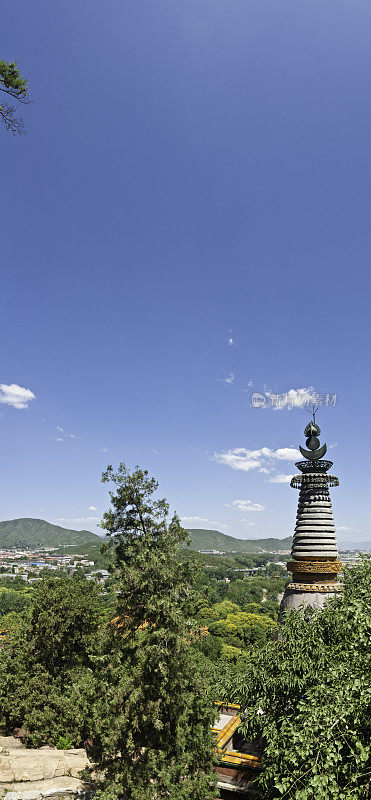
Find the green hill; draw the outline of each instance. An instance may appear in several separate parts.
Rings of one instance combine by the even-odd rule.
[[[252,540],[246,540],[238,539],[215,530],[197,529],[187,529],[190,536],[191,543],[190,544],[191,549],[199,551],[209,551],[216,550],[225,553],[230,553],[234,552],[241,553],[258,553],[267,552],[272,553],[281,550],[288,550],[291,548],[292,538],[290,536],[283,539],[272,538]]]
[[[57,526],[40,519],[21,518],[18,519],[0,522],[0,549],[13,548],[27,549],[50,548],[67,548],[65,552],[72,551],[86,553],[94,544],[99,553],[102,539],[98,535],[86,530],[82,531],[77,531]],[[191,541],[190,548],[196,551],[209,551],[216,550],[222,553],[249,553],[276,552],[280,550],[289,550],[291,546],[291,536],[284,539],[268,538],[270,539],[246,540],[238,539],[215,530],[197,529],[188,529]]]
[[[14,519],[16,520],[0,521],[0,549],[12,548],[29,549],[36,549],[46,547],[56,547],[68,545],[75,545],[82,546],[94,542],[99,543],[100,540],[98,536],[90,531],[77,531],[68,529],[52,524],[40,519],[26,518]]]

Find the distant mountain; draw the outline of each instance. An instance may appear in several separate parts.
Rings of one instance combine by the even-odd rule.
[[[292,541],[292,537],[287,537],[283,539],[272,538],[251,540],[253,539],[243,540],[227,535],[216,530],[196,529],[188,529],[191,541],[190,545],[191,549],[199,551],[207,551],[216,550],[225,553],[230,553],[234,552],[241,553],[257,553],[268,552],[272,553],[281,550],[290,550]]]
[[[361,552],[367,552],[371,550],[371,541],[361,541],[356,542],[349,540],[339,540],[338,545],[340,550],[345,550]]]
[[[99,536],[89,531],[77,531],[68,529],[52,524],[40,519],[26,518],[18,519],[0,522],[0,549],[12,548],[29,549],[35,549],[45,547],[56,547],[68,545],[74,545],[83,546],[93,542],[98,543],[100,540]]]

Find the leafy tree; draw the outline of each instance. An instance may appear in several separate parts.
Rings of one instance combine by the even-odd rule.
[[[370,712],[371,692],[370,685],[371,663],[370,641],[371,631],[371,562],[366,560],[361,567],[351,570],[345,575],[344,592],[327,604],[322,612],[289,612],[280,639],[253,653],[244,671],[238,674],[225,673],[219,692],[240,703],[246,710],[242,731],[246,736],[259,742],[263,763],[261,781],[266,798],[284,798],[288,800],[349,800],[369,798],[371,766],[371,717]]]
[[[242,652],[240,648],[230,645],[226,644],[222,644],[221,649],[222,650],[221,655],[223,659],[227,662],[231,662],[236,663],[241,656]]]
[[[48,743],[56,744],[60,737],[66,736],[77,746],[91,735],[91,708],[95,698],[94,660],[99,653],[98,634],[101,619],[100,602],[95,584],[74,577],[41,580],[33,592],[31,605],[23,614],[19,614],[0,653],[0,726],[8,732],[17,727],[23,728],[28,744],[39,745]]]
[[[4,588],[15,590],[18,592],[30,592],[30,587],[25,580],[24,580],[18,575],[13,578],[8,575],[4,574],[0,576],[0,590]]]
[[[15,591],[12,589],[0,588],[0,617],[11,612],[17,613],[27,607],[30,601],[30,593]]]
[[[251,602],[252,603],[248,603],[245,605],[243,610],[248,613],[257,614],[261,613],[262,611],[262,605],[257,603]],[[264,608],[264,612],[266,610],[265,606]]]
[[[200,639],[198,643],[198,647],[205,655],[209,659],[213,662],[217,662],[222,655],[223,646],[220,638],[212,635],[208,635]]]
[[[20,103],[24,104],[29,102],[28,95],[28,82],[20,73],[17,63],[13,62],[8,63],[0,59],[0,91]],[[0,117],[6,129],[14,135],[24,133],[24,125],[22,116],[18,115],[16,108],[12,102],[4,102],[0,104]]]
[[[177,555],[178,545],[187,539],[176,515],[168,522],[168,505],[164,499],[153,499],[159,484],[137,467],[131,474],[122,463],[116,473],[110,466],[103,475],[103,482],[113,481],[116,490],[110,492],[111,508],[104,515],[103,528],[107,531],[109,544],[114,546],[116,571],[119,590],[116,617],[112,625],[99,681],[99,696],[94,711],[96,734],[92,753],[102,775],[100,792],[104,798],[124,797],[133,800],[160,800],[202,800],[214,796],[212,785],[213,742],[209,728],[216,715],[207,694],[193,642],[194,626],[187,619],[193,599],[190,572],[187,563],[180,564]]]
[[[277,624],[271,620],[271,618],[262,614],[251,614],[244,612],[238,611],[234,613],[228,613],[225,617],[217,619],[209,625],[209,629],[212,634],[223,637],[227,643],[233,646],[255,644],[259,643],[262,644],[272,637],[276,630]]]

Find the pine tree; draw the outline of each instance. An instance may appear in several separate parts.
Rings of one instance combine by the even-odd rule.
[[[0,91],[22,104],[30,102],[27,95],[28,87],[28,82],[21,74],[16,62],[12,62],[8,63],[0,59]],[[0,104],[0,118],[6,129],[14,135],[24,133],[23,116],[17,115],[16,108],[12,103],[5,102]]]
[[[10,733],[15,727],[22,728],[28,745],[38,746],[46,744],[55,745],[62,738],[73,746],[79,746],[92,735],[91,718],[91,706],[96,695],[95,688],[94,668],[100,652],[99,643],[102,621],[102,605],[97,586],[84,578],[74,576],[41,579],[32,591],[31,602],[26,610],[16,615],[7,639],[0,651],[0,729]]]
[[[187,618],[192,596],[191,578],[187,565],[180,565],[176,557],[178,545],[187,538],[176,515],[168,522],[169,507],[165,499],[153,499],[159,484],[138,467],[131,474],[122,463],[116,474],[110,466],[103,475],[103,482],[113,481],[116,490],[110,492],[111,508],[105,513],[103,524],[115,553],[115,568],[119,587],[116,616],[111,625],[107,641],[107,656],[101,672],[100,688],[94,712],[95,745],[92,754],[102,778],[100,789],[102,798],[123,798],[130,800],[176,800],[205,800],[214,796],[213,743],[210,730],[215,714],[197,667],[195,651],[191,644],[194,633]]]

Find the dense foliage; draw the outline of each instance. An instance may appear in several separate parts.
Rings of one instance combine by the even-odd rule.
[[[260,650],[256,650],[243,671],[225,674],[219,690],[246,708],[243,731],[248,738],[255,740],[261,752],[264,767],[261,779],[265,797],[289,800],[315,800],[368,798],[371,771],[370,754],[371,717],[370,710],[371,697],[370,682],[371,659],[370,646],[371,624],[371,562],[366,560],[361,568],[350,571],[345,577],[344,594],[331,601],[321,613],[289,613],[278,641],[270,643]]]
[[[2,618],[6,615],[12,612],[19,612],[28,607],[31,600],[31,594],[30,590],[20,591],[13,588],[13,586],[7,588],[2,586],[0,581],[0,626],[2,626]]]
[[[9,637],[0,651],[0,725],[3,730],[10,732],[15,728],[21,728],[28,745],[57,744],[61,737],[67,737],[71,745],[80,746],[91,734],[91,706],[95,697],[94,658],[98,651],[99,630],[103,617],[103,611],[96,587],[91,582],[74,577],[41,580],[33,591],[30,606],[23,614],[13,616],[11,624],[8,616],[5,623],[11,628]]]
[[[321,613],[289,613],[282,629],[277,626],[278,601],[285,582],[269,555],[201,555],[180,547],[187,539],[176,515],[169,521],[167,503],[154,497],[158,485],[139,469],[130,474],[122,464],[116,473],[109,467],[102,480],[114,482],[110,510],[103,516],[108,545],[101,562],[110,566],[111,575],[101,587],[86,579],[80,566],[70,578],[61,572],[46,570],[31,587],[20,576],[0,575],[0,729],[6,733],[20,728],[28,745],[52,744],[62,747],[85,745],[99,767],[101,797],[105,800],[162,800],[202,800],[213,797],[213,743],[209,730],[214,718],[212,699],[223,697],[239,703],[244,710],[243,732],[263,758],[262,789],[265,800],[367,799],[370,774],[370,693],[371,564],[368,560],[345,575],[344,593],[329,603]],[[97,545],[89,545],[93,557]]]
[[[16,62],[12,62],[8,63],[0,59],[0,91],[21,103],[27,102],[27,96],[28,82],[21,74]],[[6,129],[15,134],[19,134],[23,133],[23,121],[22,117],[16,114],[16,110],[13,104],[8,102],[4,102],[0,104],[0,117]]]
[[[116,473],[109,467],[102,480],[114,482],[115,491],[110,492],[111,508],[104,516],[103,527],[107,530],[110,546],[114,545],[117,600],[117,607],[99,676],[99,695],[93,709],[95,734],[92,752],[101,773],[101,796],[108,798],[124,797],[133,800],[168,798],[168,800],[205,800],[213,795],[213,743],[210,726],[215,716],[212,701],[200,671],[192,643],[194,631],[188,620],[193,601],[192,578],[187,562],[180,566],[177,556],[177,547],[187,537],[176,515],[168,522],[168,505],[164,499],[154,499],[157,483],[138,468],[131,474],[122,463]]]

